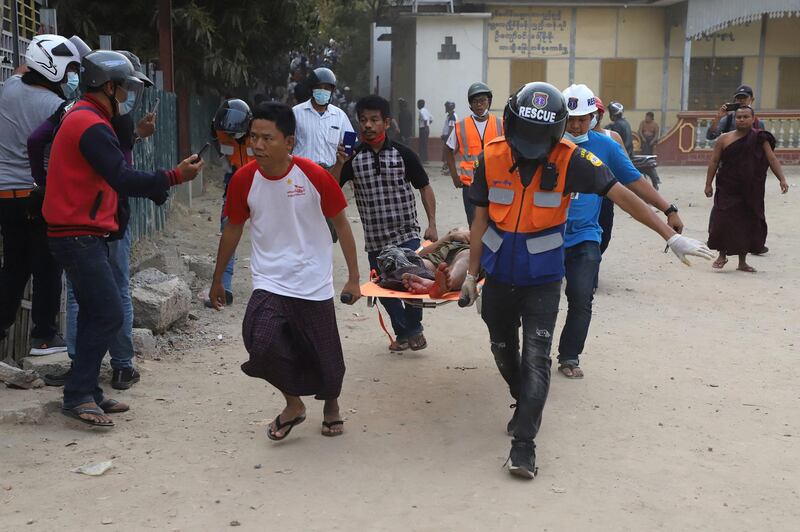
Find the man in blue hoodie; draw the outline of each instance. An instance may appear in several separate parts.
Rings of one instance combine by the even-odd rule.
[[[567,378],[583,378],[583,372],[579,365],[579,356],[583,350],[591,320],[593,295],[601,259],[600,245],[602,230],[598,221],[603,198],[594,194],[576,194],[570,205],[564,241],[565,250],[566,292],[568,303],[568,312],[559,343],[559,372]],[[677,208],[662,197],[632,164],[626,153],[611,136],[592,131],[596,125],[598,110],[594,93],[585,85],[572,85],[563,92],[567,105],[569,116],[564,138],[577,144],[579,148],[595,154],[612,172],[618,181],[630,189],[646,202],[662,211],[667,217],[667,224],[680,234],[683,227]]]

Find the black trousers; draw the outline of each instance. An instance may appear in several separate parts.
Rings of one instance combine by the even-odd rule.
[[[517,287],[496,282],[487,277],[482,293],[482,317],[489,330],[491,348],[497,367],[509,387],[510,394],[517,402],[517,425],[514,432],[514,441],[531,442],[536,437],[542,420],[542,415],[549,390],[551,361],[550,353],[561,292],[561,280],[542,285]],[[520,327],[522,331],[522,344],[520,347]]]
[[[428,142],[430,130],[429,127],[419,127],[419,155],[421,162],[425,163],[428,159]]]
[[[49,339],[56,333],[56,318],[60,307],[62,279],[62,269],[51,255],[47,245],[46,226],[43,220],[31,221],[28,216],[28,198],[15,198],[13,199],[0,199],[0,229],[3,240],[3,264],[0,270],[0,339],[4,338],[7,330],[14,322],[28,280],[33,276],[32,314],[33,326],[31,337]]]

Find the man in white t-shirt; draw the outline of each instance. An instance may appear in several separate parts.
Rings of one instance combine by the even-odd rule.
[[[434,119],[429,111],[425,106],[425,100],[421,99],[416,103],[419,111],[418,116],[418,139],[419,143],[418,148],[418,154],[420,159],[423,164],[428,161],[428,141],[430,133],[430,126]]]
[[[330,219],[338,234],[350,277],[342,290],[342,301],[352,305],[360,296],[357,257],[353,235],[345,213],[346,201],[338,183],[327,171],[308,159],[291,155],[295,131],[295,115],[285,103],[264,102],[254,109],[249,136],[255,159],[236,172],[230,181],[225,208],[228,223],[223,230],[209,299],[218,311],[225,303],[225,292],[222,280],[225,268],[239,243],[246,220],[250,219],[253,292],[249,301],[243,324],[243,340],[251,358],[241,366],[244,374],[266,380],[282,392],[286,400],[286,407],[269,426],[266,436],[275,441],[284,439],[295,425],[305,421],[306,409],[300,396],[311,395],[324,402],[322,435],[337,436],[343,433],[338,402],[345,369],[333,302],[333,245],[326,227],[326,218]]]
[[[449,169],[447,161],[447,157],[448,149],[446,145],[447,141],[453,130],[458,120],[457,114],[455,112],[455,103],[451,101],[448,101],[444,103],[445,109],[445,115],[446,117],[444,123],[441,137],[442,143],[442,161],[443,165],[442,170],[442,175],[449,175]]]

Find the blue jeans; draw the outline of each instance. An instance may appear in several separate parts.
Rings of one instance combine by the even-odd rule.
[[[501,375],[508,384],[511,395],[517,402],[517,423],[514,432],[514,441],[532,442],[538,432],[549,389],[551,360],[550,355],[553,333],[557,317],[561,288],[561,281],[532,286],[514,286],[496,282],[487,277],[482,292],[482,317],[488,328],[492,352]],[[522,348],[520,352],[520,324],[522,328]]]
[[[232,292],[232,282],[236,258],[236,254],[234,251],[234,254],[229,261],[223,275],[223,286],[226,292]],[[224,179],[224,183],[223,204],[220,217],[220,231],[222,232],[227,224],[228,218],[225,216],[224,211],[228,185],[233,174],[234,173],[230,172],[225,174]]]
[[[462,199],[464,206],[465,213],[467,217],[468,225],[471,227],[474,217],[475,209],[475,205],[469,201],[469,186],[465,185],[462,189]]]
[[[380,302],[385,308],[390,318],[391,324],[398,341],[404,341],[423,332],[422,322],[423,312],[422,308],[406,304],[403,300],[395,298],[379,298]],[[416,238],[400,244],[398,247],[417,251],[420,244],[420,239]],[[377,262],[377,258],[380,252],[368,252],[368,257],[370,268],[379,271]]]
[[[71,373],[65,383],[63,405],[66,410],[80,404],[94,401],[99,404],[104,398],[103,391],[99,386],[99,373],[102,360],[124,322],[124,313],[119,289],[110,260],[108,243],[103,238],[92,236],[49,238],[49,247],[54,258],[60,263],[73,287],[74,294],[79,306],[75,350]]]
[[[134,355],[132,338],[133,316],[133,310],[129,287],[130,281],[129,262],[131,243],[130,228],[128,228],[121,240],[108,242],[109,260],[119,294],[121,299],[124,316],[123,324],[113,339],[109,348],[112,369],[133,369],[133,359]],[[74,360],[76,349],[77,323],[79,308],[71,282],[67,282],[66,341],[69,357]]]
[[[583,351],[591,320],[594,287],[601,260],[600,244],[593,241],[585,241],[565,249],[566,293],[568,304],[568,310],[566,320],[560,337],[558,360],[560,364],[579,365],[579,356]]]

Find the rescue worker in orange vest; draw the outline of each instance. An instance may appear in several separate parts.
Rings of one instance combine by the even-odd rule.
[[[503,134],[502,120],[498,117],[489,113],[492,100],[492,93],[489,87],[481,82],[476,82],[469,87],[467,96],[471,115],[456,123],[446,142],[448,168],[455,187],[461,188],[465,212],[470,226],[474,216],[474,205],[468,200],[469,188],[473,179],[473,168],[486,143]]]
[[[513,436],[509,460],[509,472],[531,480],[536,473],[534,440],[540,425],[550,381],[550,350],[565,270],[563,241],[571,193],[590,193],[606,195],[634,218],[662,236],[675,254],[686,264],[688,254],[711,260],[713,254],[704,244],[676,233],[633,193],[617,182],[610,170],[592,153],[562,139],[568,116],[565,100],[557,88],[547,83],[533,82],[521,87],[509,100],[504,112],[505,137],[499,137],[488,143],[476,164],[469,199],[476,206],[470,239],[470,265],[461,291],[460,306],[472,305],[478,297],[477,276],[482,268],[487,276],[481,295],[482,318],[488,327],[491,349],[500,372],[509,386],[516,408],[507,429]],[[519,331],[522,325],[522,345],[520,350]]]
[[[223,102],[216,112],[212,125],[212,138],[218,142],[218,150],[227,166],[224,178],[223,207],[224,206],[228,185],[234,173],[240,168],[254,160],[253,153],[249,143],[248,131],[252,115],[251,111],[247,103],[240,99],[228,99]],[[233,301],[232,282],[236,257],[234,256],[230,259],[223,276],[223,284],[226,295],[226,305],[231,305]],[[220,218],[220,230],[223,230],[227,222],[223,209]],[[206,299],[204,303],[206,307],[213,308],[210,300]]]

